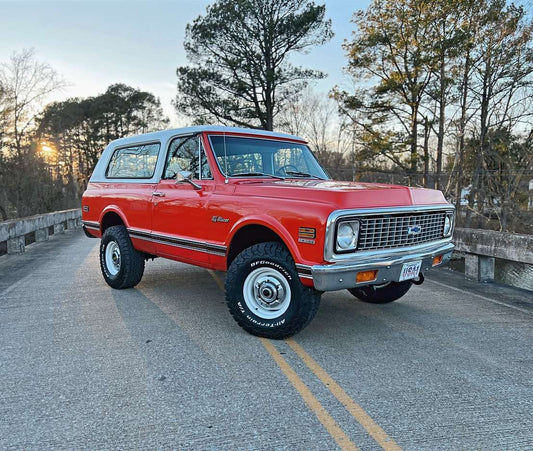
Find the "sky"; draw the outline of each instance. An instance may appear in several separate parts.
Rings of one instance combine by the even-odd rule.
[[[49,100],[62,100],[73,97],[87,97],[103,93],[109,85],[121,82],[152,93],[160,98],[164,111],[170,119],[173,126],[187,125],[175,113],[171,103],[176,94],[176,67],[188,64],[183,46],[186,25],[204,13],[211,0],[92,0],[34,1],[24,0],[12,1],[0,0],[0,61],[6,61],[14,52],[34,47],[38,59],[48,63],[69,83],[68,87],[53,95]],[[328,73],[327,78],[316,83],[314,90],[326,94],[334,85],[346,83],[346,75],[342,72],[347,60],[341,43],[346,39],[350,39],[354,26],[350,21],[355,10],[367,8],[370,0],[325,0],[327,18],[331,19],[335,36],[330,42],[303,55],[295,54],[290,59],[293,63]]]

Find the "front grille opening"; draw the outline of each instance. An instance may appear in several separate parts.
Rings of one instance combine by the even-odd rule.
[[[431,212],[407,214],[392,214],[362,217],[358,217],[360,224],[359,238],[358,242],[357,251],[361,251],[405,247],[444,239],[443,232],[446,213],[444,210],[438,212]]]

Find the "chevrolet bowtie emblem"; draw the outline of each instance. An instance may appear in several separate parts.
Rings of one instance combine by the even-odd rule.
[[[422,229],[421,228],[420,226],[416,225],[412,226],[409,226],[407,232],[408,236],[412,236],[420,234]]]

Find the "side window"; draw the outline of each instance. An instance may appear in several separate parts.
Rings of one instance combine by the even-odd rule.
[[[112,156],[106,171],[106,177],[111,178],[151,178],[154,174],[160,147],[159,143],[140,145],[117,149]]]
[[[205,150],[200,140],[200,144],[201,148],[200,150],[201,154],[201,163],[200,161],[201,169],[201,179],[213,179],[212,173],[211,173]]]
[[[198,136],[190,136],[175,139],[171,142],[165,166],[164,179],[175,179],[179,171],[188,171],[192,173],[194,179],[212,179],[212,175],[208,163],[207,158],[200,139]]]

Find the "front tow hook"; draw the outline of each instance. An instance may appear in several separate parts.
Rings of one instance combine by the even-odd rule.
[[[412,280],[413,284],[417,285],[421,285],[424,281],[425,280],[424,276],[422,272],[419,272],[419,273],[418,277]]]

